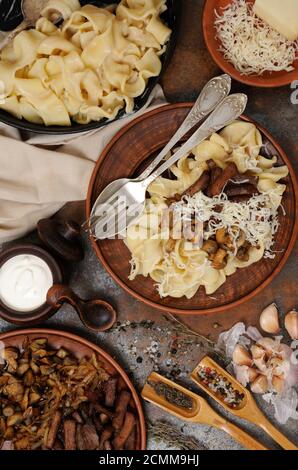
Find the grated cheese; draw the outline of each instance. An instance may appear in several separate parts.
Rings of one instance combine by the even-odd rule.
[[[253,3],[248,3],[244,0],[235,0],[230,6],[224,9],[222,15],[215,11],[216,16],[215,25],[217,36],[221,43],[220,51],[224,54],[225,59],[232,63],[237,70],[242,74],[248,75],[253,74],[261,74],[267,71],[290,71],[294,70],[293,64],[296,59],[296,55],[298,48],[298,40],[293,42],[288,40],[277,31],[272,28],[255,15],[253,11]]]
[[[185,220],[190,220],[194,213],[199,221],[206,222],[203,236],[206,240],[215,235],[217,231],[222,228],[226,228],[231,236],[235,239],[235,226],[244,232],[247,241],[253,246],[264,244],[265,249],[264,258],[271,258],[275,256],[271,249],[274,243],[274,236],[277,231],[279,226],[278,217],[278,208],[274,201],[274,189],[269,192],[252,196],[247,202],[235,202],[229,201],[227,195],[223,193],[217,196],[210,198],[200,192],[191,197],[186,196],[180,201],[174,204],[173,209],[180,212]]]

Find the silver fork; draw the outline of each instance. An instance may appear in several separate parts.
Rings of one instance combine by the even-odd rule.
[[[148,177],[155,169],[168,153],[181,139],[181,138],[203,119],[210,114],[221,101],[230,93],[231,85],[231,79],[229,75],[225,74],[220,76],[212,78],[204,87],[191,110],[184,121],[168,143],[162,150],[148,167],[135,179],[124,178],[118,179],[110,183],[100,194],[95,202],[89,219],[86,220],[82,227],[88,230],[93,230],[97,222],[96,209],[103,204],[109,204],[111,201],[111,197],[115,197],[117,192],[126,184],[132,181],[141,181]]]
[[[213,112],[185,144],[149,176],[145,180],[139,181],[131,181],[123,186],[111,200],[106,215],[102,217],[97,221],[95,229],[95,239],[101,239],[112,238],[116,235],[123,232],[129,225],[133,224],[142,212],[144,208],[147,188],[154,180],[190,151],[201,142],[210,137],[213,133],[218,131],[238,118],[245,110],[247,103],[247,96],[239,93],[228,96],[219,104]],[[110,224],[117,215],[117,224]],[[123,207],[118,207],[118,213],[116,210],[120,199]]]

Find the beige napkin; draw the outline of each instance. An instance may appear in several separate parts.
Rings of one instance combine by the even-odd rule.
[[[88,185],[94,165],[105,146],[118,131],[131,120],[148,110],[165,104],[164,95],[159,84],[153,91],[144,107],[136,113],[112,123],[101,129],[81,134],[53,136],[31,134],[21,137],[20,132],[12,127],[0,124],[0,225],[0,243],[18,238],[33,230],[39,219],[51,216],[61,208],[66,202],[84,200],[86,197]]]

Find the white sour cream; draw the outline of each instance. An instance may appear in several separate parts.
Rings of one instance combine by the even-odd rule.
[[[20,311],[25,312],[32,311],[42,306],[46,301],[47,292],[53,286],[53,278],[52,273],[48,265],[44,260],[37,256],[29,254],[22,254],[11,258],[0,267],[0,299],[6,306],[16,311]]]

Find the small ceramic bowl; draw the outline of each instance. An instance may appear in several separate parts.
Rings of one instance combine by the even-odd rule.
[[[54,284],[61,284],[63,280],[63,276],[62,271],[53,257],[45,250],[38,246],[30,244],[22,244],[8,248],[0,254],[0,267],[10,259],[18,255],[27,254],[34,255],[42,259],[49,267],[52,273]],[[15,311],[3,303],[0,298],[0,316],[8,322],[18,325],[32,325],[40,323],[53,315],[56,311],[50,304],[45,303],[40,307],[32,311],[26,312]]]

